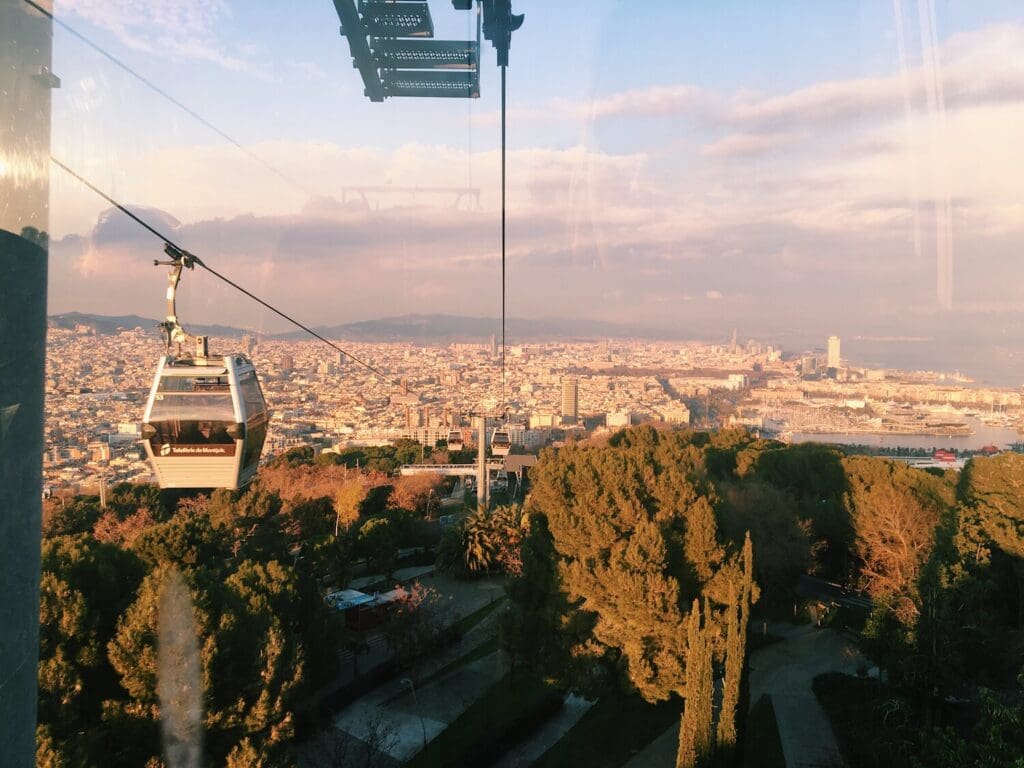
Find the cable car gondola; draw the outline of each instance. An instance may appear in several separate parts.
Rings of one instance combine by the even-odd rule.
[[[511,448],[511,442],[509,432],[506,427],[499,427],[494,430],[491,439],[491,449],[494,456],[504,457],[509,455]]]
[[[447,442],[447,447],[449,451],[460,451],[463,449],[464,445],[462,434],[460,430],[451,430],[448,435]]]
[[[248,484],[255,476],[267,430],[269,415],[253,363],[242,354],[209,357],[206,336],[191,337],[178,325],[173,302],[183,266],[192,269],[193,256],[168,245],[171,262],[156,262],[170,265],[167,320],[161,326],[165,332],[169,353],[173,344],[178,344],[178,354],[166,354],[160,359],[145,411],[142,432],[144,446],[161,488],[217,488],[238,489]],[[190,339],[195,342],[194,354],[181,353],[181,345]]]

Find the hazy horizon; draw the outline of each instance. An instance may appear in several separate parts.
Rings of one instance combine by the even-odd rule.
[[[958,372],[972,377],[980,384],[1010,387],[1024,386],[1019,360],[1020,356],[1013,345],[1001,340],[979,340],[963,334],[955,339],[931,336],[907,336],[895,337],[854,335],[842,337],[843,356],[852,366],[932,371],[947,373]],[[598,342],[605,338],[621,341],[681,343],[685,342],[728,343],[732,330],[717,334],[683,334],[655,328],[643,329],[625,324],[613,327],[595,320],[592,326],[586,318],[507,318],[507,336],[509,345],[542,342]],[[447,315],[405,315],[370,318],[344,323],[318,325],[316,330],[335,329],[344,326],[369,326],[349,335],[350,340],[363,341],[376,340],[425,344],[446,343],[454,340],[485,341],[492,335],[500,336],[500,318]],[[745,334],[734,328],[741,344],[749,339],[776,345],[789,355],[813,350],[824,351],[827,337],[810,333],[767,334],[759,332]],[[403,334],[397,322],[411,319],[461,321],[476,324],[469,330],[440,330],[435,333]],[[278,330],[226,325],[239,332],[263,333],[270,337],[293,336],[298,340],[314,340],[303,331],[287,327],[282,321]],[[80,314],[90,317],[116,318],[120,316],[72,312],[51,314],[50,318]],[[154,349],[159,347],[160,334],[155,327],[156,317],[135,316],[153,322]],[[216,324],[205,322],[200,315],[193,324],[193,328],[207,328]],[[567,324],[576,326],[575,335],[564,330]]]

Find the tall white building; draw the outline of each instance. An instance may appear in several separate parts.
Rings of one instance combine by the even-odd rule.
[[[578,417],[578,379],[574,377],[564,377],[561,382],[561,411],[563,422],[573,424],[577,423]]]
[[[827,368],[840,368],[841,359],[840,346],[841,342],[838,336],[829,336],[827,348]]]

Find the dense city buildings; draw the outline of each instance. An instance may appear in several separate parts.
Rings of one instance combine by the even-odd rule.
[[[1022,422],[1022,389],[985,387],[941,373],[895,371],[832,365],[838,355],[838,338],[828,339],[829,375],[816,354],[784,356],[776,346],[751,341],[744,345],[635,341],[517,343],[507,349],[506,384],[509,435],[513,445],[532,452],[552,443],[647,421],[686,426],[740,426],[786,440],[820,439],[845,442],[977,447],[991,442],[1002,448],[1015,441]],[[316,341],[286,341],[249,335],[241,339],[212,338],[212,353],[250,349],[272,414],[264,456],[265,460],[302,444],[329,451],[353,445],[381,445],[406,437],[433,448],[458,429],[470,446],[476,441],[469,414],[498,408],[501,366],[490,344],[340,343],[342,347],[400,381],[398,387]],[[137,328],[104,335],[85,324],[73,330],[49,329],[45,485],[52,489],[96,484],[100,476],[115,480],[149,481],[153,479],[140,447],[140,422],[162,345],[152,330]]]

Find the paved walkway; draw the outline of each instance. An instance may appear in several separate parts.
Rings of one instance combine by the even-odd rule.
[[[627,762],[623,768],[674,768],[678,747],[679,722],[676,722]]]
[[[587,700],[573,694],[567,694],[563,701],[563,707],[526,740],[520,742],[494,764],[492,768],[526,768],[532,764],[559,741],[583,716],[595,702]]]
[[[383,750],[392,758],[401,762],[407,761],[441,732],[508,671],[508,663],[503,652],[496,651],[431,682],[412,695],[403,677],[390,680],[354,702],[336,715],[333,721],[333,727],[363,742],[371,740],[374,731],[384,731],[389,735]],[[425,679],[478,647],[496,634],[499,612],[494,612],[470,629],[459,643],[443,650],[421,663],[410,677]]]
[[[752,707],[763,694],[771,695],[774,707],[787,768],[840,768],[843,763],[830,723],[812,691],[811,684],[815,676],[832,671],[854,674],[861,659],[853,644],[834,631],[781,622],[768,624],[768,633],[784,638],[782,641],[753,652],[750,657],[750,703]],[[625,764],[625,768],[673,768],[678,742],[678,724],[674,724]]]
[[[400,680],[382,687],[344,709],[334,720],[334,727],[364,742],[372,738],[370,731],[374,728],[384,728],[393,736],[384,747],[388,755],[401,762],[407,761],[442,732],[474,702],[508,672],[508,664],[502,652],[498,651],[458,669],[443,678],[429,684],[412,695]]]
[[[838,768],[843,762],[831,726],[811,687],[814,678],[827,672],[855,673],[862,659],[852,643],[833,630],[779,623],[769,624],[769,633],[781,636],[784,640],[756,651],[750,656],[750,701],[752,706],[764,694],[770,695],[774,707],[787,768]]]

